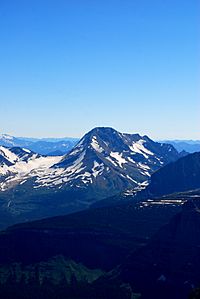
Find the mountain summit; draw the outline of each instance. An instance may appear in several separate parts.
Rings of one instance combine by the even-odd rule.
[[[29,219],[35,219],[41,217],[62,214],[86,208],[95,202],[120,193],[129,190],[136,192],[148,184],[151,174],[170,162],[178,159],[181,155],[170,145],[155,142],[146,136],[141,136],[138,134],[127,134],[121,133],[111,128],[102,128],[95,128],[86,134],[72,150],[67,154],[61,157],[51,157],[39,155],[29,151],[29,157],[26,162],[20,158],[8,159],[16,149],[1,147],[0,158],[3,164],[0,169],[0,211],[2,206],[5,211],[17,215],[29,213]],[[27,153],[28,154],[27,150],[21,149]]]
[[[141,136],[138,134],[125,134],[108,127],[96,128],[85,135],[70,153],[64,156],[60,162],[52,167],[59,169],[66,169],[64,179],[72,185],[81,188],[92,187],[92,192],[96,191],[95,197],[103,197],[116,194],[128,188],[139,188],[141,184],[148,180],[152,173],[168,163],[176,160],[180,157],[177,151],[171,145],[156,143],[146,136]],[[48,184],[57,183],[55,175],[52,180],[48,180]],[[57,179],[62,177],[59,172]]]

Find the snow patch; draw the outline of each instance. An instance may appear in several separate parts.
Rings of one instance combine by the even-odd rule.
[[[91,145],[97,152],[102,153],[104,151],[102,147],[99,146],[101,145],[99,145],[97,140],[96,137],[97,136],[93,136],[92,140]]]
[[[96,178],[97,176],[102,174],[104,169],[104,164],[102,163],[100,164],[96,161],[94,161],[94,165],[92,169],[92,175]]]
[[[3,155],[4,159],[5,157],[9,162],[14,163],[18,160],[19,160],[19,157],[15,154],[11,152],[8,148],[1,146],[0,147],[0,154]]]
[[[110,155],[112,157],[116,160],[114,161],[118,161],[117,162],[122,169],[122,164],[128,163],[127,162],[122,156],[122,152],[121,154],[118,152],[111,152]]]
[[[31,152],[29,149],[23,148],[22,148],[23,150],[24,151],[28,153],[32,153]]]
[[[150,151],[143,145],[146,141],[142,139],[138,140],[140,141],[135,142],[130,146],[129,147],[134,153],[138,153],[143,155],[147,160],[149,156],[147,155],[155,155]]]

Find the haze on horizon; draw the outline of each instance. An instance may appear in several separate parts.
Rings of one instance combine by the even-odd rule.
[[[0,53],[0,133],[7,133],[15,136],[38,137],[80,137],[95,126],[110,126],[121,132],[145,134],[154,139],[199,139],[199,113],[200,109],[199,94],[199,81],[200,77],[199,52],[199,1],[173,0],[165,1],[155,0],[133,1],[109,0],[95,1],[89,0],[61,1],[45,0],[16,1],[12,0],[0,2],[0,34],[1,38]]]

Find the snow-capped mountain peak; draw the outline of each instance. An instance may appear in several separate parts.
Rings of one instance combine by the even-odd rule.
[[[69,153],[63,156],[45,156],[37,154],[23,147],[0,147],[0,196],[2,200],[0,202],[0,207],[10,215],[21,215],[23,220],[29,217],[33,217],[37,218],[47,216],[71,212],[86,208],[95,202],[121,193],[126,197],[139,191],[147,186],[150,180],[151,174],[170,162],[178,159],[180,155],[172,146],[158,143],[153,141],[146,136],[141,136],[138,134],[126,134],[118,132],[111,128],[96,128],[87,133]]]
[[[38,187],[47,186],[51,187],[56,186],[60,188],[90,188],[95,186],[96,190],[101,186],[101,196],[105,196],[105,193],[109,190],[113,194],[117,191],[119,192],[128,188],[137,188],[144,182],[148,180],[152,173],[164,165],[172,161],[176,160],[179,156],[178,152],[174,149],[169,154],[167,146],[161,146],[161,144],[153,141],[146,136],[141,136],[138,134],[123,134],[111,128],[95,128],[85,135],[74,148],[57,163],[51,167],[51,173],[46,177],[41,177],[36,181]]]
[[[95,128],[86,134],[70,152],[62,157],[48,157],[39,155],[26,149],[17,147],[11,148],[0,147],[0,154],[3,160],[0,171],[1,175],[8,176],[0,185],[1,190],[5,190],[16,183],[29,178],[34,178],[33,188],[37,189],[45,187],[49,188],[70,189],[74,188],[95,189],[95,196],[105,197],[107,194],[113,195],[129,188],[138,190],[142,183],[148,181],[152,173],[164,165],[172,161],[176,160],[179,156],[178,152],[170,145],[164,145],[153,141],[146,136],[141,136],[138,134],[129,134],[121,133],[111,128]]]

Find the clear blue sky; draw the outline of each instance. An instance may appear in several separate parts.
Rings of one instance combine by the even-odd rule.
[[[53,0],[0,0],[0,133],[7,133],[19,136],[48,137],[71,136],[78,137],[96,126],[111,126],[123,132],[146,134],[155,139],[165,138],[200,139],[200,94],[199,90],[200,72],[200,46],[199,21],[200,13],[199,0]]]

